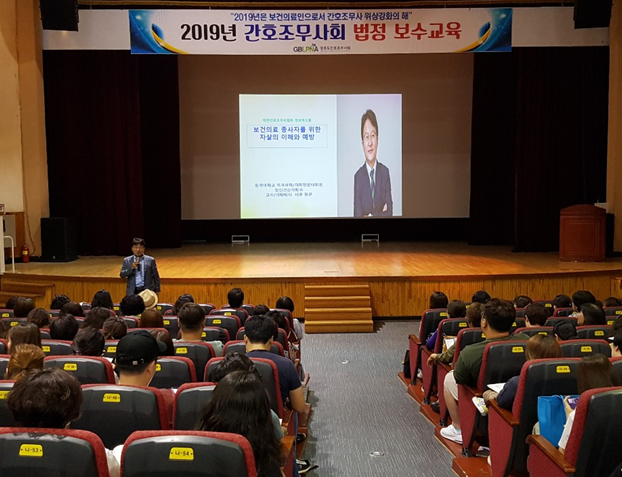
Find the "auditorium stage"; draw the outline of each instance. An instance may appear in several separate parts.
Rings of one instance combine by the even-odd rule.
[[[518,294],[526,294],[535,299],[550,298],[561,292],[569,294],[579,289],[589,289],[600,299],[621,294],[618,277],[622,277],[622,257],[599,263],[560,262],[557,253],[512,253],[510,247],[472,246],[454,242],[418,243],[395,242],[347,243],[252,243],[243,245],[223,244],[188,244],[179,249],[148,249],[147,253],[156,257],[162,282],[160,302],[174,301],[181,293],[192,293],[198,301],[214,303],[218,306],[226,302],[226,293],[231,287],[240,286],[245,292],[248,303],[273,305],[280,295],[290,295],[298,306],[295,315],[304,316],[304,285],[369,283],[371,289],[373,316],[398,317],[418,315],[426,306],[429,295],[436,290],[444,291],[452,299],[470,300],[472,293],[485,288],[491,295],[511,299]],[[16,274],[8,272],[2,279],[2,290],[10,282],[47,284],[50,288],[45,295],[63,293],[78,301],[89,300],[98,289],[108,288],[116,301],[124,295],[124,281],[118,277],[122,258],[117,256],[100,257],[82,257],[71,263],[44,263],[16,264]]]

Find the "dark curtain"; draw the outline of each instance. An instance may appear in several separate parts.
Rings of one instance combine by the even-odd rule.
[[[50,204],[50,216],[74,218],[79,230],[79,251],[80,255],[128,254],[132,237],[143,236],[149,246],[175,247],[181,245],[180,216],[179,113],[176,58],[152,58],[133,57],[128,51],[44,51],[44,73]]]
[[[583,47],[578,48],[519,48],[501,58],[490,55],[480,55],[475,57],[473,116],[470,242],[476,244],[511,244],[516,251],[557,251],[559,244],[559,214],[562,207],[605,200],[608,93],[608,47]]]

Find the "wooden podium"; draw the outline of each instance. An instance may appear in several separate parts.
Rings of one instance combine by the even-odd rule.
[[[591,262],[605,261],[606,253],[606,210],[592,205],[576,205],[561,210],[560,217],[560,261]]]

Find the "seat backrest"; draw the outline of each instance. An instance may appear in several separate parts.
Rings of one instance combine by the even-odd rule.
[[[225,329],[229,332],[229,337],[235,337],[239,328],[242,326],[239,317],[236,315],[218,315],[213,313],[206,317],[204,326],[213,327],[221,327]]]
[[[29,319],[25,318],[16,318],[13,316],[9,318],[2,318],[2,320],[9,328],[17,325],[21,323],[27,323]]]
[[[0,429],[0,476],[48,477],[109,477],[106,450],[100,438],[91,432],[72,429],[54,429],[32,428],[7,427]]]
[[[577,322],[577,318],[575,317],[563,316],[555,316],[547,319],[546,323],[545,321],[545,326],[549,326],[554,327],[558,322],[565,321],[572,321],[576,326]]]
[[[537,334],[543,334],[554,335],[554,330],[552,326],[544,326],[542,327],[527,327],[519,328],[514,331],[514,334],[522,333],[527,335],[531,337]]]
[[[243,308],[237,308],[223,307],[219,309],[215,309],[210,312],[210,315],[235,316],[239,318],[240,322],[240,326],[243,326],[245,322],[249,317],[249,313]]]
[[[1,355],[0,356],[0,377],[4,377],[9,362],[10,356],[11,355],[5,354]]]
[[[456,345],[453,362],[454,366],[456,363],[461,350],[463,350],[468,345],[483,341],[486,339],[484,334],[480,328],[468,328],[460,331],[457,336]]]
[[[579,339],[575,340],[571,340],[560,343],[562,353],[564,357],[577,357],[579,358],[596,354],[602,354],[608,357],[611,357],[611,348],[607,342],[607,341],[595,339],[592,340]]]
[[[512,377],[519,375],[525,360],[525,355],[526,341],[514,340],[496,341],[487,344],[484,353],[477,386],[478,390],[483,392],[488,384],[506,382]]]
[[[156,366],[156,372],[150,384],[151,387],[162,389],[176,389],[185,383],[193,383],[197,381],[196,371],[192,359],[181,357],[175,357],[159,357]]]
[[[100,436],[106,448],[111,449],[125,442],[131,433],[137,430],[150,430],[169,429],[169,423],[164,398],[159,389],[144,387],[101,384],[83,385],[83,402],[80,418],[72,423],[72,428],[88,430]]]
[[[288,342],[286,332],[284,329],[280,328],[279,327],[276,342],[280,343],[283,349],[288,349]],[[243,327],[238,330],[235,340],[244,340],[245,334],[245,328]]]
[[[604,307],[603,310],[605,311],[605,315],[608,316],[612,316],[616,317],[622,315],[622,306],[618,306],[614,307]]]
[[[119,340],[106,340],[105,343],[103,356],[107,358],[112,358],[113,360],[116,356],[116,353],[117,347]]]
[[[580,397],[575,413],[574,424],[565,451],[565,459],[576,468],[575,477],[607,476],[611,474],[620,462],[620,444],[622,440],[622,387],[594,389],[584,392]]]
[[[524,318],[525,314],[525,308],[518,308],[515,310],[516,314],[515,316],[518,318]]]
[[[553,306],[554,300],[546,299],[542,299],[544,300],[534,300],[534,303],[538,303],[542,305],[548,310],[551,316],[553,312]]]
[[[275,363],[269,359],[252,357],[251,359],[260,374],[269,398],[271,408],[279,417],[283,418],[283,404],[280,389],[280,381],[277,367]],[[205,368],[204,380],[208,381],[211,373],[216,367],[221,360],[225,359],[222,357],[212,358]]]
[[[15,382],[14,380],[0,380],[0,427],[11,427],[15,426],[15,423],[11,413],[8,409],[7,404],[8,394],[12,389]]]
[[[50,340],[51,338],[51,336],[49,328],[41,328],[40,331],[41,339],[44,340]]]
[[[175,396],[173,411],[173,428],[179,430],[191,430],[195,429],[199,421],[202,411],[204,403],[210,399],[212,393],[216,386],[216,383],[209,383],[203,382],[201,383],[186,383],[179,387]]]
[[[225,328],[219,327],[204,327],[202,335],[202,339],[206,341],[220,341],[224,344],[228,342],[231,339],[229,333]]]
[[[82,384],[94,384],[98,383],[107,384],[114,384],[115,381],[113,369],[110,361],[102,357],[80,356],[47,356],[44,362],[44,367],[52,367],[62,369],[72,375]]]
[[[444,319],[439,323],[437,337],[434,350],[435,353],[439,353],[442,352],[443,342],[443,338],[446,336],[457,336],[460,331],[468,328],[468,321],[463,318],[458,318],[454,319]]]
[[[199,304],[204,310],[206,315],[209,315],[213,309],[214,310],[216,308],[214,304],[208,303],[204,304]]]
[[[616,372],[619,378],[620,383],[622,383],[622,357],[614,357],[609,360],[612,362],[614,371]]]
[[[122,475],[126,477],[153,476],[153,477],[176,476],[196,477],[200,476],[211,477],[257,477],[253,452],[247,439],[237,434],[194,431],[163,431],[159,432],[134,432],[124,445],[122,457]]]
[[[577,382],[576,378],[580,359],[572,358],[562,358],[560,359],[552,359],[532,360],[525,363],[522,367],[517,391],[513,406],[512,413],[519,421],[516,437],[512,440],[517,443],[513,467],[518,472],[527,472],[526,463],[528,453],[527,436],[531,434],[533,427],[538,420],[537,404],[539,396],[563,395],[578,394]]]
[[[55,340],[42,340],[42,349],[46,356],[50,356],[73,355],[74,353],[73,347],[71,341]]]
[[[510,331],[511,334],[515,333],[517,329],[524,328],[526,325],[526,321],[524,317],[520,316],[517,315],[514,322],[513,321],[512,327]]]
[[[126,324],[128,329],[138,328],[139,326],[139,322],[138,318],[134,317],[124,316],[123,319],[124,320]]]
[[[419,338],[422,343],[426,341],[433,332],[437,329],[440,322],[444,319],[448,319],[449,317],[448,313],[446,308],[440,308],[438,309],[431,309],[425,310],[422,314],[420,326],[419,331]]]
[[[556,308],[553,314],[553,317],[567,317],[571,315],[574,311],[573,308]]]
[[[241,340],[233,340],[235,341],[230,341],[225,344],[223,350],[223,355],[230,354],[236,352],[243,354],[246,354],[246,346],[245,341]],[[279,342],[273,342],[271,346],[270,352],[284,357],[284,349]]]
[[[5,339],[0,339],[0,354],[7,354],[8,350],[7,343]]]
[[[577,334],[579,339],[602,339],[606,340],[610,335],[612,327],[605,325],[589,325],[577,327]]]
[[[205,342],[174,341],[175,356],[183,357],[191,359],[194,363],[197,374],[202,375],[209,360],[216,356],[215,352],[212,346]]]
[[[9,318],[10,318],[14,317],[14,313],[13,310],[7,309],[0,309],[0,319]]]
[[[167,311],[173,308],[174,305],[170,303],[157,303],[155,308],[161,312],[164,315],[166,311]]]
[[[178,316],[164,316],[163,319],[164,328],[167,329],[171,338],[177,338],[180,329],[179,326]]]

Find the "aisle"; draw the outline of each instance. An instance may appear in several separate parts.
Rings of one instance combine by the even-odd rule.
[[[407,395],[406,388],[397,376],[407,344],[408,334],[416,330],[417,324],[402,322],[386,322],[377,333],[329,335],[320,334],[306,335],[303,341],[303,355],[306,372],[311,374],[309,402],[313,405],[313,414],[310,424],[310,436],[305,449],[304,458],[319,465],[319,469],[312,471],[309,475],[325,477],[384,477],[415,476],[445,477],[456,476],[451,469],[452,456],[434,437],[433,425],[420,414],[418,404]],[[373,457],[369,454],[375,451],[383,452],[383,456]]]

